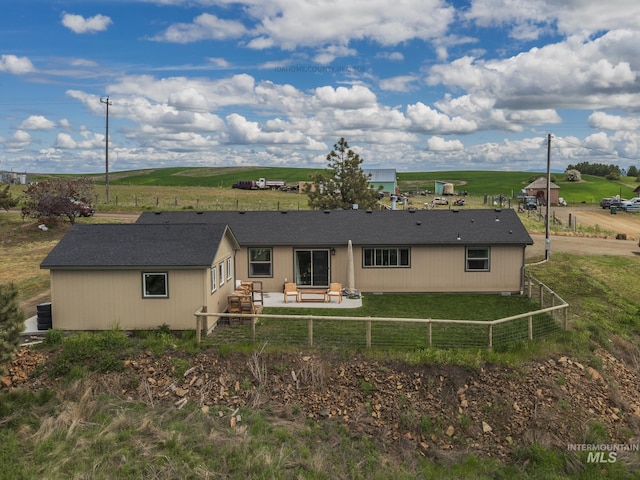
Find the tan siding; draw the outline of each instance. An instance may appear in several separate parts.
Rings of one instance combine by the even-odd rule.
[[[249,277],[248,247],[244,247],[239,250],[236,255],[236,274],[238,279],[250,281],[258,280],[263,282],[263,290],[274,292],[283,290],[285,278],[289,281],[294,281],[293,253],[294,249],[288,246],[286,247],[274,247],[272,252],[273,266],[273,277]]]
[[[157,268],[120,270],[54,270],[50,272],[51,280],[52,314],[54,328],[69,330],[102,330],[117,327],[125,330],[150,329],[166,324],[172,329],[181,330],[195,328],[194,312],[206,304],[209,312],[222,311],[226,308],[227,294],[233,290],[236,279],[226,280],[226,258],[233,257],[234,252],[229,239],[225,237],[219,247],[213,264],[217,267],[220,262],[225,262],[225,284],[211,292],[211,268],[175,270]],[[169,297],[165,299],[151,299],[142,297],[142,272],[168,271]]]
[[[522,247],[495,247],[491,247],[491,270],[487,272],[465,272],[465,247],[411,247],[411,268],[362,268],[362,248],[354,248],[356,288],[363,292],[518,292],[521,288],[521,270],[524,258]]]
[[[411,268],[362,268],[362,246],[353,246],[354,257],[355,288],[363,292],[484,292],[492,293],[507,292],[519,292],[521,288],[521,274],[524,263],[524,253],[523,246],[491,246],[491,270],[487,272],[465,272],[465,246],[419,247],[411,247]],[[273,251],[274,265],[274,278],[262,278],[265,291],[281,291],[286,277],[290,281],[294,279],[293,247],[275,247]],[[347,276],[346,268],[347,258],[347,245],[343,247],[336,247],[336,254],[330,257],[331,267],[331,281],[339,282],[346,286]],[[241,278],[251,280],[248,276],[248,248],[242,248],[237,254],[238,271],[243,272]]]
[[[235,253],[230,243],[226,241],[222,243],[215,256],[214,264],[217,268],[220,263],[224,263],[224,285],[219,285],[215,292],[211,293],[211,278],[210,273],[206,281],[207,301],[204,305],[207,305],[208,312],[224,312],[227,308],[228,304],[227,299],[234,289],[236,280],[235,275],[235,261],[234,259]],[[231,279],[227,279],[228,275],[226,258],[231,258]]]
[[[52,272],[52,311],[54,327],[71,330],[95,330],[108,329],[117,326],[125,330],[154,328],[167,323],[172,329],[194,328],[195,322],[193,314],[203,303],[203,277],[206,271],[201,270],[168,270],[169,297],[165,299],[150,299],[142,297],[142,271],[66,271],[60,270]]]

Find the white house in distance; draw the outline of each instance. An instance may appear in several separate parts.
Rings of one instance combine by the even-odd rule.
[[[363,293],[443,292],[452,293],[521,294],[524,288],[525,247],[534,243],[513,209],[452,209],[403,211],[336,210],[328,211],[180,211],[143,213],[135,224],[97,224],[75,225],[42,262],[41,267],[50,270],[53,327],[68,330],[102,330],[118,326],[123,329],[149,329],[164,324],[175,330],[194,328],[194,311],[205,305],[210,313],[226,311],[228,298],[238,280],[261,281],[265,292],[282,292],[284,282],[296,282],[298,289],[327,287],[332,281],[347,284],[347,249],[350,239],[353,247],[355,287]]]

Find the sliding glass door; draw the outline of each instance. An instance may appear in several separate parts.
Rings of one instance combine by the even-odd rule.
[[[330,265],[329,261],[330,253],[327,249],[320,250],[295,250],[295,267],[296,285],[303,286],[328,287],[329,283],[329,269]]]

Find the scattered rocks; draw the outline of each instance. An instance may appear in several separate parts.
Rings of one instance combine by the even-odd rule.
[[[597,351],[598,367],[586,366],[567,356],[534,362],[515,368],[487,365],[474,370],[451,365],[408,365],[403,363],[375,361],[359,356],[347,359],[329,354],[261,354],[260,361],[264,368],[258,376],[251,368],[252,356],[239,354],[220,357],[210,352],[180,357],[190,365],[184,373],[176,375],[173,355],[156,357],[150,351],[126,360],[124,373],[103,375],[96,383],[102,388],[112,388],[107,392],[153,405],[166,404],[168,408],[180,409],[193,402],[205,413],[227,417],[232,428],[242,421],[238,411],[240,407],[257,408],[268,406],[269,410],[292,420],[336,421],[355,433],[388,442],[410,443],[421,452],[465,452],[471,447],[476,454],[505,457],[521,445],[534,442],[566,449],[566,445],[584,437],[583,426],[595,421],[607,430],[612,443],[635,443],[624,434],[640,431],[640,378],[637,369],[631,369],[607,351]],[[23,348],[0,380],[0,389],[58,387],[65,380],[48,377],[44,366],[47,359],[43,351]],[[39,367],[41,374],[32,375]]]

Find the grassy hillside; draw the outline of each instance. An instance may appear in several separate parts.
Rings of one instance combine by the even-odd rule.
[[[236,182],[240,180],[256,180],[260,178],[275,179],[283,179],[290,183],[309,180],[309,176],[317,170],[310,169],[265,167],[175,167],[169,168],[139,170],[110,173],[110,185],[166,186],[187,187],[214,187],[229,188]],[[104,183],[104,175],[91,175],[99,183]]]
[[[177,167],[169,168],[115,172],[110,174],[110,186],[155,186],[229,188],[238,180],[256,180],[260,178],[283,179],[290,183],[309,180],[310,176],[322,169],[247,167],[215,167],[188,168]],[[475,196],[504,194],[509,197],[515,197],[522,188],[546,173],[489,171],[443,171],[439,172],[398,172],[398,184],[401,191],[434,190],[436,180],[453,183],[457,191],[466,191]],[[560,188],[560,195],[570,203],[598,203],[601,198],[618,195],[627,198],[634,196],[633,190],[638,184],[636,177],[622,177],[620,181],[611,181],[601,177],[584,175],[582,183],[567,182],[562,174],[553,174],[552,179]],[[104,184],[104,175],[92,175],[97,184]]]

